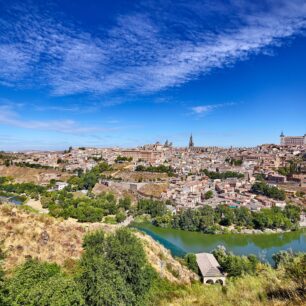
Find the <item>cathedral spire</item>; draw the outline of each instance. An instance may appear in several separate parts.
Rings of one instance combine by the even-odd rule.
[[[194,147],[193,137],[191,133],[191,135],[189,141],[189,148]]]

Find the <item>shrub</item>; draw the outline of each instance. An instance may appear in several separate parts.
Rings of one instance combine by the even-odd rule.
[[[84,301],[78,284],[71,278],[65,275],[61,272],[60,267],[55,264],[44,263],[34,260],[30,260],[18,268],[15,272],[12,277],[8,279],[5,289],[7,297],[8,305],[31,305],[36,306],[59,305],[63,306],[78,305],[84,305]]]

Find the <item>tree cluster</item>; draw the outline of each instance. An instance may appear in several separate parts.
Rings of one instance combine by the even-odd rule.
[[[243,160],[241,159],[230,158],[226,158],[225,161],[226,162],[233,166],[233,165],[236,166],[241,166],[243,162]]]
[[[118,155],[115,160],[116,163],[125,162],[130,162],[134,159],[131,157],[127,157],[119,155]]]
[[[274,186],[270,186],[266,183],[262,181],[258,182],[256,182],[252,185],[251,190],[253,193],[262,195],[278,200],[285,200],[286,196],[284,190],[278,188]]]
[[[161,201],[157,201],[150,199],[140,199],[137,204],[137,214],[141,215],[142,214],[149,214],[153,218],[167,214],[168,209],[167,211],[166,203]]]
[[[174,169],[170,166],[163,165],[155,166],[147,166],[147,167],[142,165],[138,165],[137,167],[136,165],[135,171],[141,172],[145,172],[162,173],[167,173],[169,177],[170,176],[174,176],[175,174],[175,173]]]
[[[32,183],[12,183],[9,179],[1,177],[0,182],[0,191],[6,192],[8,193],[20,195],[24,195],[28,196],[32,198],[38,199],[40,194],[44,193],[46,190],[46,188]]]
[[[132,201],[128,198],[123,198],[118,201],[112,193],[103,193],[98,196],[92,197],[85,196],[77,198],[73,197],[72,193],[62,190],[64,191],[50,192],[41,197],[41,202],[44,208],[48,208],[51,215],[55,217],[62,217],[66,219],[70,217],[74,218],[81,222],[100,222],[104,216],[111,215],[116,215],[117,222],[122,222],[126,217],[126,212],[130,207]]]
[[[91,170],[84,173],[81,171],[78,172],[78,176],[73,176],[68,180],[69,186],[66,188],[71,191],[82,190],[91,190],[102,176],[101,172],[102,173],[106,171],[110,171],[112,169],[110,165],[109,165],[105,162],[101,162]]]
[[[54,169],[54,167],[46,165],[42,165],[37,163],[21,162],[17,162],[13,164],[19,167],[24,167],[38,169]]]
[[[280,228],[285,230],[290,229],[297,229],[301,211],[301,209],[297,206],[291,205],[287,205],[283,211],[279,207],[274,207],[270,209],[263,209],[258,212],[253,212],[245,207],[232,208],[223,204],[217,206],[215,210],[210,206],[206,205],[197,209],[188,209],[179,212],[174,216],[168,212],[162,214],[160,213],[154,217],[153,224],[160,227],[167,227],[190,231],[197,231],[205,233],[215,233],[220,231],[222,226],[226,226],[235,225],[236,227],[253,228],[263,230],[267,228],[273,229]]]
[[[206,169],[204,169],[200,171],[203,173],[211,179],[220,179],[222,180],[230,178],[244,178],[244,174],[238,172],[232,171],[220,172],[210,171]]]
[[[236,277],[240,276],[244,274],[254,274],[256,271],[256,267],[259,262],[258,258],[255,255],[241,256],[234,255],[233,253],[229,252],[223,247],[219,247],[213,251],[213,254],[216,258],[220,265],[223,272],[227,273],[228,276]]]

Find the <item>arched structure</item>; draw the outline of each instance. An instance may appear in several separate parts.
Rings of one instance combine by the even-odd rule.
[[[215,284],[217,283],[223,285],[225,284],[226,276],[221,272],[219,263],[217,261],[213,254],[207,253],[198,253],[200,254],[196,254],[196,260],[200,271],[202,276],[203,282],[205,284]]]

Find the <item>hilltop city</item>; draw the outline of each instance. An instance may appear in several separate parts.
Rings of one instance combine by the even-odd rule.
[[[189,208],[194,209],[209,204],[213,209],[222,203],[230,207],[246,207],[253,211],[259,211],[263,208],[279,207],[283,209],[289,201],[303,207],[306,203],[306,155],[305,151],[306,143],[306,136],[286,136],[281,132],[280,139],[280,144],[266,144],[250,148],[244,148],[200,147],[195,145],[195,141],[191,134],[188,145],[184,148],[176,148],[168,140],[163,144],[157,143],[129,149],[113,148],[70,148],[64,151],[8,153],[2,152],[0,171],[6,176],[12,176],[18,182],[32,182],[46,187],[52,180],[54,190],[62,190],[70,186],[73,178],[83,173],[90,173],[99,165],[105,165],[98,177],[94,178],[90,188],[84,187],[79,188],[81,193],[111,191],[118,194],[129,193],[133,199],[146,198],[167,201],[169,210],[174,214],[179,211]],[[270,194],[264,190],[256,190],[258,180],[268,187],[277,187],[280,192],[276,194]]]

